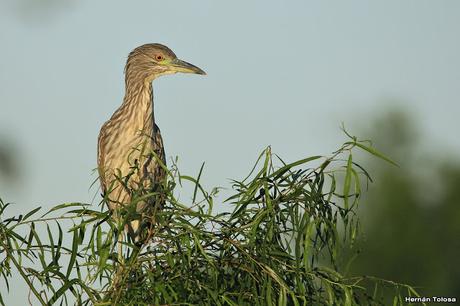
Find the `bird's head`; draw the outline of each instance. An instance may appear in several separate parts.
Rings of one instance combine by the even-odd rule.
[[[185,73],[189,73],[205,75],[206,73],[201,69],[189,63],[179,59],[177,57],[172,50],[165,46],[160,44],[146,44],[136,48],[129,54],[125,70],[125,74],[138,78],[142,78],[144,82],[149,82],[162,75],[178,73],[178,72]]]

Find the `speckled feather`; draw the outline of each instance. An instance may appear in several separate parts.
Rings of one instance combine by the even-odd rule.
[[[130,204],[131,196],[129,191],[116,177],[125,177],[129,175],[126,186],[137,188],[141,184],[147,189],[152,188],[157,183],[164,179],[165,173],[152,152],[156,154],[161,161],[165,164],[165,156],[163,143],[160,131],[154,120],[153,109],[153,93],[151,81],[164,71],[154,71],[155,67],[148,64],[151,59],[150,55],[155,49],[175,57],[174,53],[164,46],[152,44],[139,47],[130,53],[125,70],[126,93],[122,104],[102,127],[98,139],[98,168],[103,193],[108,193],[109,208],[115,210],[121,205]],[[147,203],[142,202],[137,204],[136,209],[140,214],[145,210]],[[132,221],[130,232],[137,232],[139,221]],[[132,171],[133,167],[137,162],[137,171]]]

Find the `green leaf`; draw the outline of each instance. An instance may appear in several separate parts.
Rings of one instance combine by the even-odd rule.
[[[347,164],[345,178],[343,189],[344,205],[346,210],[350,209],[349,208],[349,194],[351,186],[352,168],[352,156],[350,153],[348,159]]]
[[[41,209],[41,207],[38,207],[29,212],[24,216],[22,220],[24,221],[31,216]]]
[[[270,177],[274,177],[274,179],[276,179],[280,177],[286,172],[288,171],[292,168],[303,164],[308,162],[324,157],[322,156],[312,156],[286,165],[282,167],[276,171],[271,174]]]
[[[43,215],[42,214],[42,218],[46,216],[52,212],[66,208],[73,207],[84,207],[89,206],[88,204],[78,203],[66,203],[55,206],[48,211],[48,212]]]
[[[69,277],[72,271],[78,252],[78,243],[79,239],[78,235],[78,231],[74,231],[73,234],[72,246],[70,259],[69,262],[66,273],[66,278],[70,278]]]
[[[356,142],[355,145],[368,152],[375,156],[376,156],[398,167],[400,166],[395,162],[381,153],[375,149],[371,147],[361,144],[363,143]]]
[[[50,299],[48,304],[51,305],[55,302],[72,286],[80,282],[79,281],[78,279],[73,279],[69,281],[65,281],[62,287],[58,289],[54,295]]]

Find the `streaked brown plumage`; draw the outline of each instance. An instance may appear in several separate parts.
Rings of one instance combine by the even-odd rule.
[[[107,195],[109,208],[114,211],[115,219],[119,208],[130,203],[133,196],[131,191],[140,189],[151,191],[164,179],[165,173],[159,162],[165,163],[165,156],[162,138],[159,129],[154,120],[152,81],[159,76],[179,72],[201,74],[206,74],[201,69],[186,62],[179,60],[169,48],[160,44],[145,44],[135,49],[129,54],[125,70],[125,96],[122,104],[101,128],[98,140],[98,167],[103,194]],[[130,221],[128,228],[130,235],[134,240],[138,234],[139,219]],[[141,202],[136,203],[136,210],[140,215],[148,213],[148,205],[153,203]]]

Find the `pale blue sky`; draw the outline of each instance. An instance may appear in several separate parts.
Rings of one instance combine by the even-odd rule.
[[[15,141],[20,153],[22,180],[15,188],[0,180],[0,197],[17,204],[17,212],[40,205],[48,207],[62,202],[75,201],[90,202],[95,192],[88,187],[96,177],[90,173],[96,165],[96,147],[99,128],[121,103],[124,89],[123,69],[128,52],[138,45],[149,42],[161,42],[171,47],[179,57],[207,70],[208,76],[182,75],[166,76],[154,82],[155,116],[164,136],[167,157],[179,155],[182,172],[194,174],[204,160],[207,164],[205,178],[207,185],[227,185],[227,178],[242,178],[261,150],[270,143],[274,151],[289,160],[316,154],[328,154],[345,139],[339,128],[342,121],[348,126],[371,125],[372,115],[399,104],[420,120],[427,150],[452,150],[460,153],[459,123],[460,105],[460,1],[397,0],[373,1],[148,1],[48,1],[48,8],[30,6],[31,0],[11,1],[1,0],[0,5],[0,136]],[[21,294],[15,302],[26,297]]]

